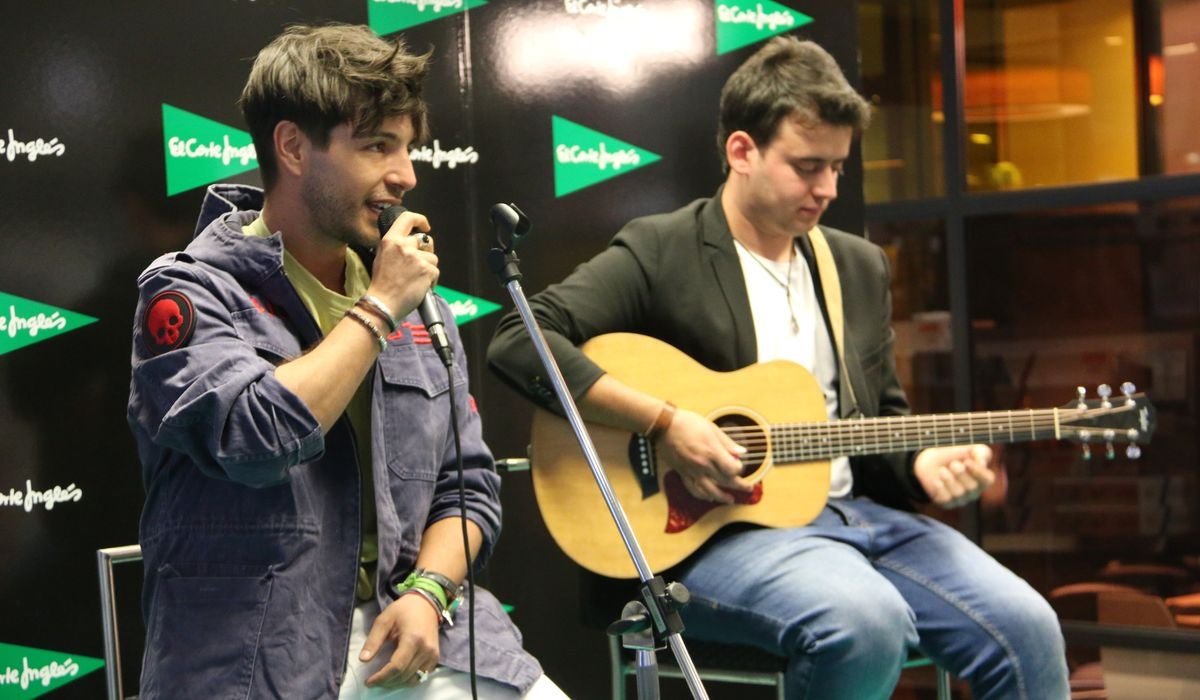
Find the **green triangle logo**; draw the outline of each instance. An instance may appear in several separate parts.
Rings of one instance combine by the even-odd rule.
[[[246,132],[163,103],[162,114],[168,197],[257,168],[258,163],[251,136]]]
[[[631,145],[625,142],[557,116],[552,116],[552,127],[555,191],[555,196],[560,197],[653,163],[661,159],[658,155]]]
[[[41,696],[70,683],[102,667],[105,663],[102,659],[0,643],[0,700],[27,700]]]
[[[784,6],[772,0],[715,0],[714,4],[718,55],[726,53],[813,22],[813,18]]]
[[[20,297],[0,292],[0,355],[77,329],[96,322],[96,318],[58,308]]]
[[[492,302],[465,294],[439,285],[435,287],[435,291],[447,300],[453,312],[456,324],[460,326],[499,310],[501,306]]]
[[[486,4],[486,0],[368,0],[368,24],[373,31],[382,36],[479,7]]]

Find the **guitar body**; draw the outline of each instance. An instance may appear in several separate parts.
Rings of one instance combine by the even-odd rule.
[[[679,493],[678,477],[662,467],[657,472],[657,492],[646,496],[629,457],[631,433],[589,423],[588,429],[605,472],[653,571],[658,572],[683,560],[723,526],[737,521],[775,527],[800,526],[814,519],[826,501],[830,478],[829,461],[810,462],[774,469],[766,425],[777,423],[827,421],[822,393],[814,377],[799,365],[779,360],[726,373],[708,370],[680,351],[660,341],[636,334],[620,333],[597,336],[582,347],[584,353],[619,381],[721,423],[731,422],[763,430],[758,444],[765,446],[765,454],[747,469],[746,477],[757,483],[753,503],[708,504]],[[638,576],[567,420],[540,409],[535,413],[532,431],[532,479],[540,511],[554,539],[568,556],[589,570],[608,577],[629,578]]]
[[[1081,441],[1087,458],[1092,442],[1113,458],[1115,442],[1127,442],[1126,457],[1136,459],[1155,429],[1155,410],[1146,397],[1127,382],[1121,385],[1122,397],[1115,397],[1107,384],[1098,388],[1099,399],[1085,400],[1082,394],[1060,408],[864,418],[848,421],[828,421],[820,385],[806,369],[792,362],[774,361],[726,373],[709,371],[680,351],[660,341],[633,333],[599,335],[581,347],[584,353],[619,381],[706,417],[746,449],[742,476],[755,485],[752,494],[734,493],[735,504],[716,504],[691,497],[677,472],[654,466],[652,446],[640,436],[598,425],[588,425],[601,465],[653,571],[659,571],[682,561],[721,527],[737,521],[771,527],[793,527],[811,523],[825,503],[830,483],[830,458],[841,455],[867,455],[913,451],[936,446],[1009,443],[1048,439]],[[548,412],[536,411],[532,431],[532,478],[540,511],[553,537],[566,554],[587,569],[609,577],[630,578],[638,575],[568,422]]]

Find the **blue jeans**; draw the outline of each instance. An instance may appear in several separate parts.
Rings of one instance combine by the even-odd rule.
[[[678,579],[689,588],[693,601],[683,609],[686,637],[755,646],[787,658],[787,698],[867,700],[890,697],[910,648],[919,650],[956,676],[968,681],[976,700],[1012,699],[1052,700],[1069,698],[1064,642],[1055,613],[1037,592],[954,529],[928,517],[902,512],[862,499],[833,499],[812,524],[802,528],[748,530],[719,539],[681,569]]]

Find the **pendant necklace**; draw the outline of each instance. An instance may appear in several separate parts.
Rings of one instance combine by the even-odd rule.
[[[800,326],[792,302],[791,289],[792,269],[796,257],[795,244],[791,248],[791,254],[788,263],[786,280],[781,278],[756,254],[735,238],[735,243],[748,253],[752,259],[767,273],[769,277],[784,289],[791,322],[792,335],[799,334]]]

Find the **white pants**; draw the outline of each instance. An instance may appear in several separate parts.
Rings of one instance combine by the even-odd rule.
[[[354,607],[346,672],[340,691],[339,700],[461,700],[470,698],[470,674],[439,666],[431,672],[426,681],[413,687],[386,689],[365,686],[365,681],[390,658],[390,653],[381,653],[370,662],[364,664],[358,660],[358,654],[365,642],[372,624],[379,613],[378,603],[372,601]],[[521,695],[513,687],[485,678],[477,677],[478,697],[491,700],[567,700],[567,696],[544,673],[525,694]]]

